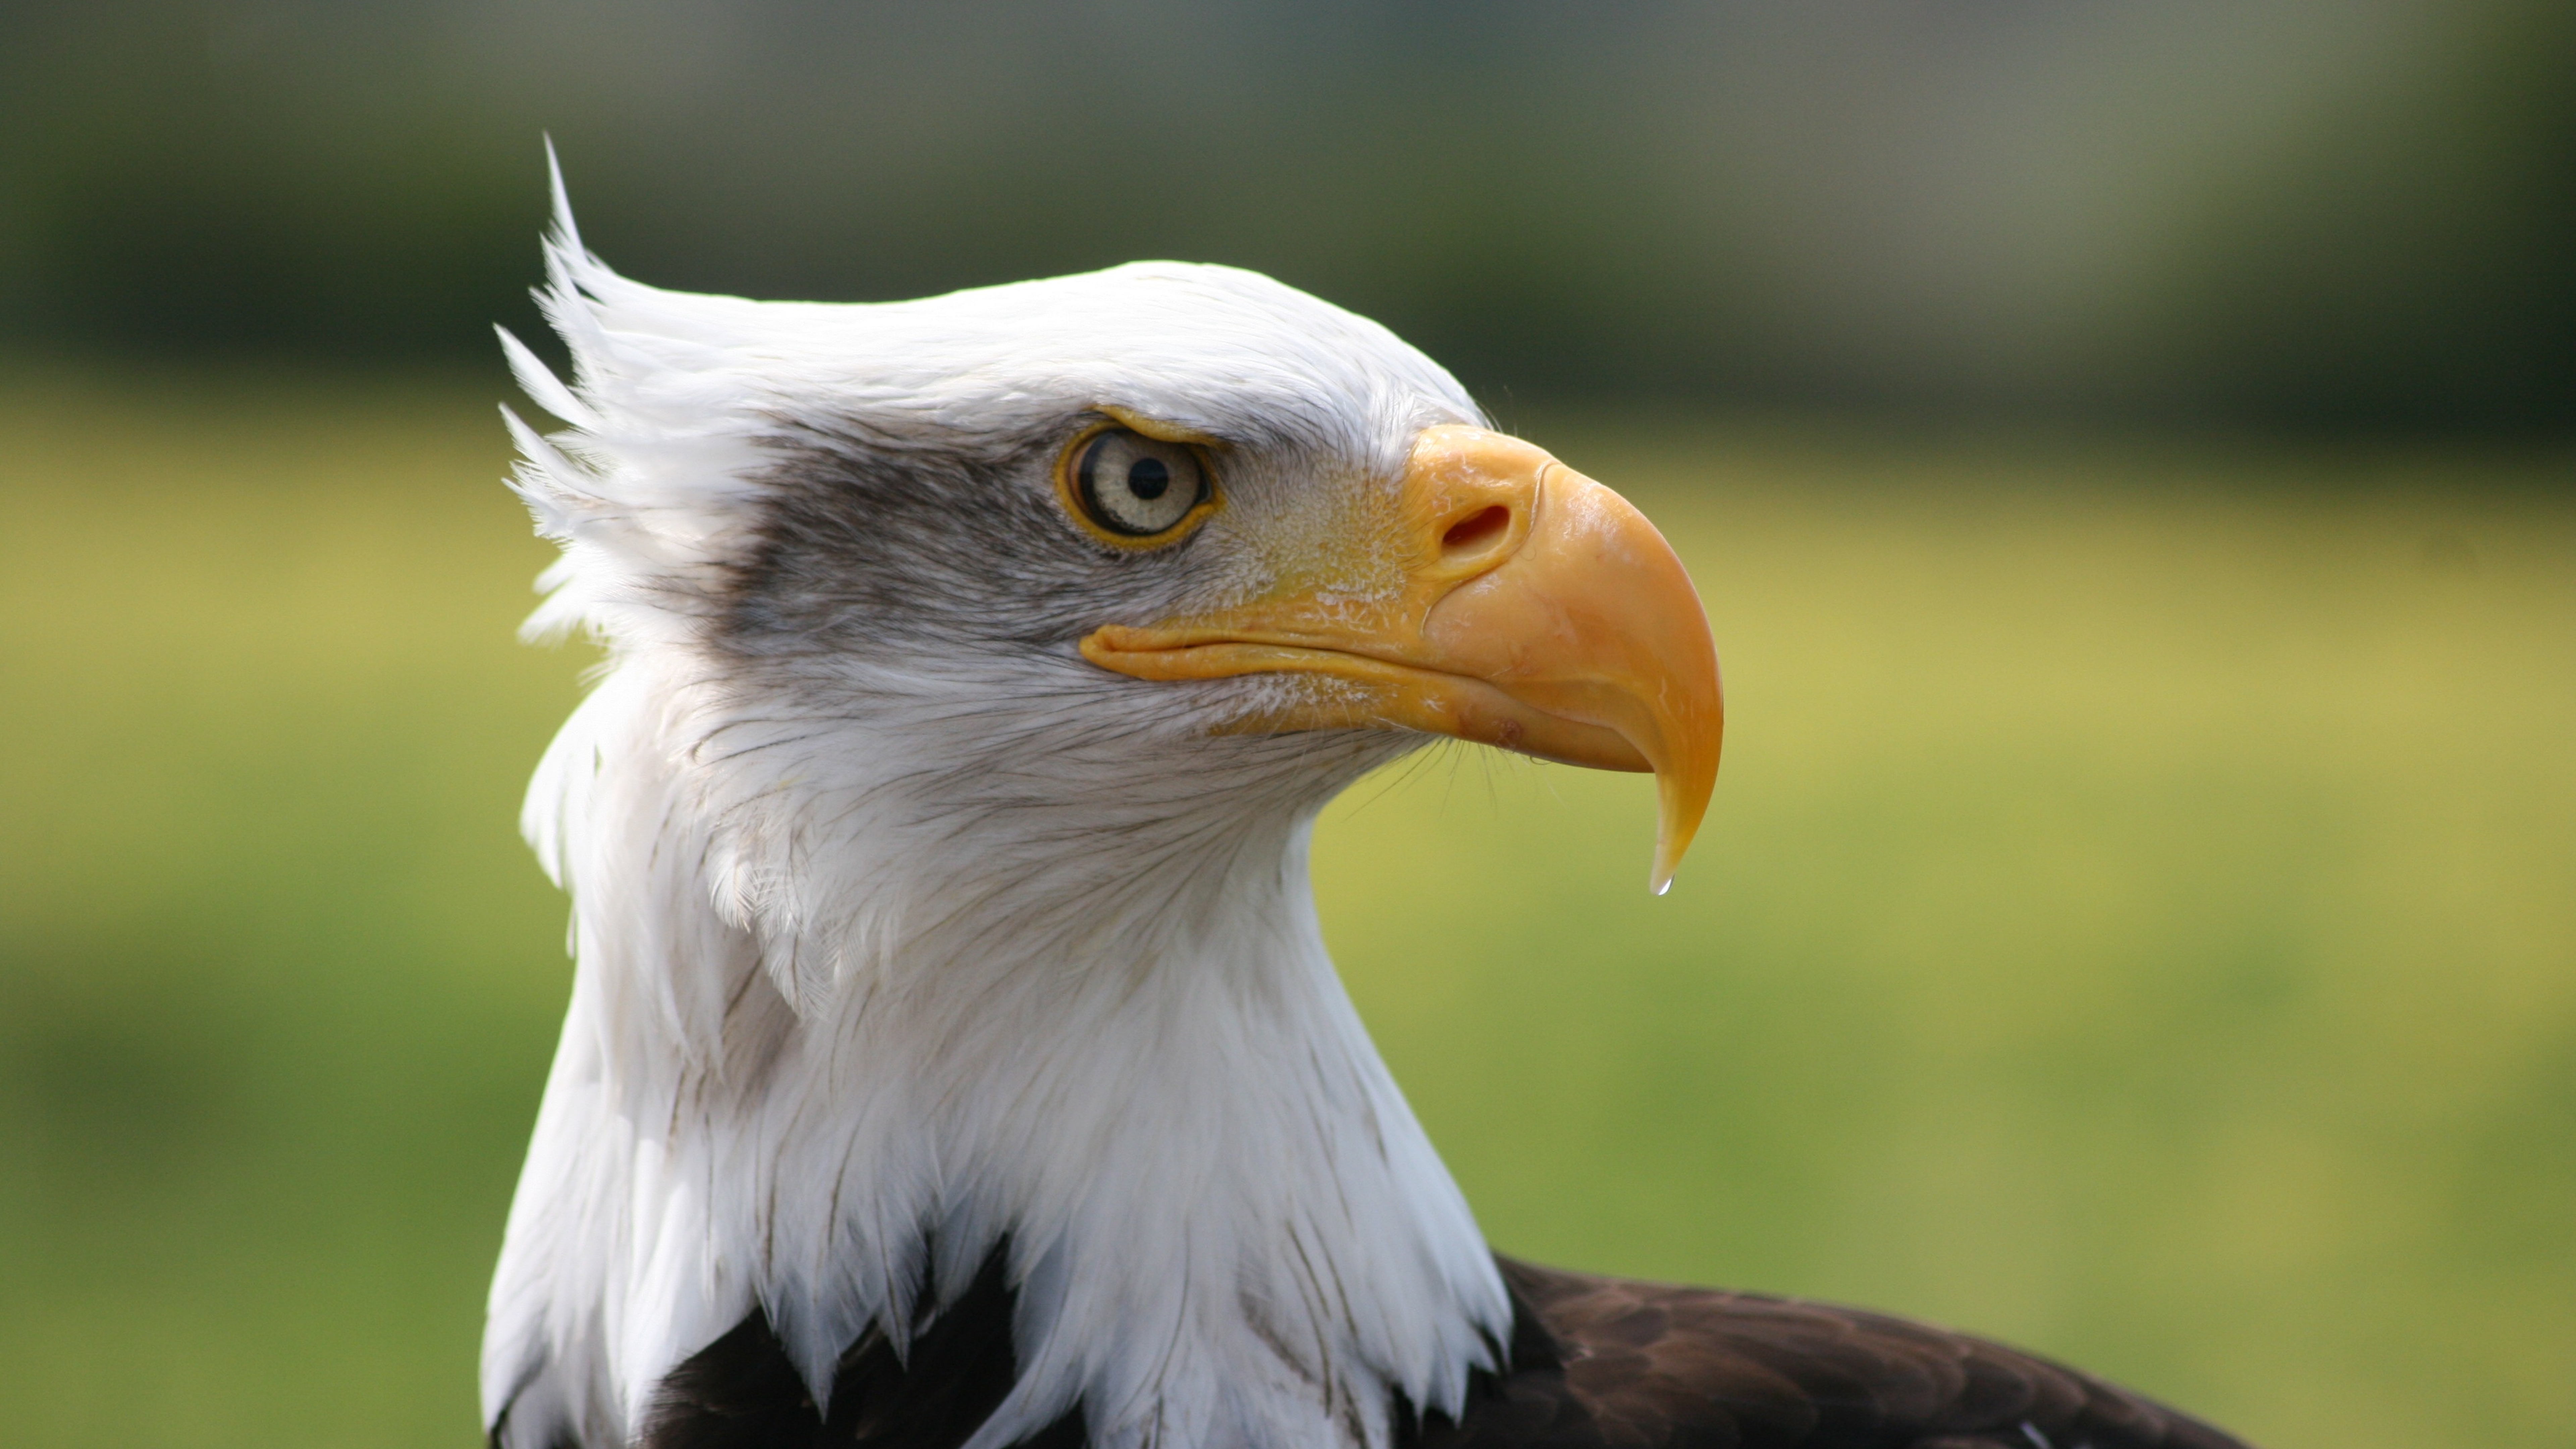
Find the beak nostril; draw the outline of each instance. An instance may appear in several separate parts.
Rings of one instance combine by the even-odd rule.
[[[1511,511],[1502,505],[1490,505],[1453,524],[1443,535],[1441,546],[1444,557],[1454,558],[1479,551],[1502,537],[1510,529]]]

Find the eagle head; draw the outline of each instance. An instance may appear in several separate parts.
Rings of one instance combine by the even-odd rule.
[[[688,661],[674,687],[710,711],[697,754],[830,808],[836,751],[862,744],[867,788],[903,772],[947,836],[1012,851],[976,824],[1013,820],[1062,835],[1086,812],[1110,830],[1213,806],[1237,819],[1309,810],[1369,768],[1443,735],[1590,767],[1656,773],[1661,811],[1650,884],[1664,890],[1704,811],[1717,765],[1723,712],[1713,644],[1689,576],[1655,528],[1625,500],[1528,443],[1493,432],[1451,375],[1383,327],[1251,271],[1160,262],[875,306],[783,304],[667,292],[620,278],[581,249],[566,212],[552,248],[548,314],[573,348],[576,389],[567,389],[513,338],[503,340],[529,394],[577,428],[550,441],[510,419],[527,458],[517,485],[565,553],[533,630],[588,625],[618,652]],[[1154,888],[1159,863],[1132,850],[1082,886]],[[1207,842],[1184,827],[1164,844],[1183,853]],[[746,879],[736,894],[751,909],[771,887]]]

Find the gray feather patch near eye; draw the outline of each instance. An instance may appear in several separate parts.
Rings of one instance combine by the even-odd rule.
[[[950,439],[934,445],[877,436],[848,425],[802,421],[765,444],[778,461],[768,472],[753,546],[731,571],[720,641],[734,651],[758,655],[842,652],[864,657],[945,644],[1066,647],[1104,619],[1175,606],[1187,591],[1188,568],[1173,554],[1111,551],[1084,535],[1065,516],[1048,478],[1059,435],[1023,441]],[[1205,481],[1197,473],[1166,489],[1185,515]]]

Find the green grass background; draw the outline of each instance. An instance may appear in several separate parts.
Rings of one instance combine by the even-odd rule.
[[[1364,1013],[1499,1246],[1567,1264],[1849,1299],[1977,1328],[2100,1368],[2287,1449],[2566,1445],[2576,1433],[2576,528],[2564,461],[2060,438],[1988,439],[1589,419],[1533,431],[1649,508],[1691,564],[1717,627],[1732,709],[1726,769],[1700,843],[1669,898],[1644,893],[1652,807],[1645,783],[1447,749],[1354,790],[1323,827],[1316,868],[1328,932]],[[588,658],[511,641],[545,551],[496,482],[504,452],[479,385],[26,371],[0,374],[0,1440],[15,1445],[470,1445],[480,1296],[567,983],[562,908],[512,833],[517,792]]]

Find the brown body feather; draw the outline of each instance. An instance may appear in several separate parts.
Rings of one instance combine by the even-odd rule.
[[[1758,1295],[1672,1286],[1560,1271],[1501,1259],[1518,1313],[1511,1371],[1485,1386],[1454,1426],[1434,1421],[1420,1436],[1420,1449],[2246,1449],[2241,1440],[2089,1376],[1984,1340],[1869,1312]]]

